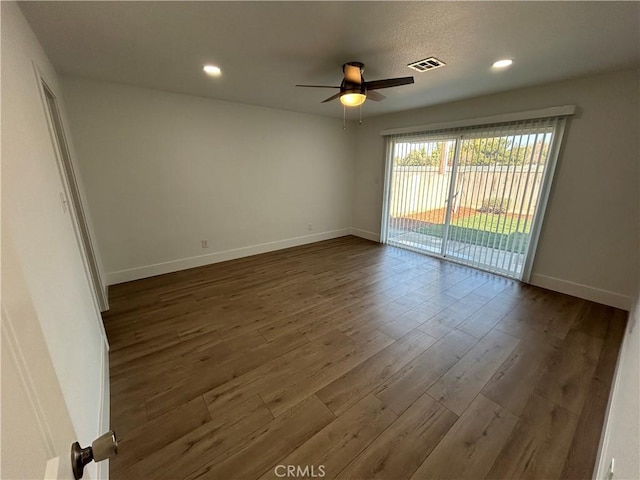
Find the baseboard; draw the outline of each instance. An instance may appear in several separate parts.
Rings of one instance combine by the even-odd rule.
[[[287,239],[213,253],[140,267],[107,273],[107,282],[111,285],[136,280],[197,267],[269,252],[349,235],[351,232],[349,228],[342,229]]]
[[[355,228],[351,228],[350,230],[350,234],[359,237],[367,239],[376,242],[380,242],[380,234],[378,233],[373,232],[365,230]]]
[[[548,276],[539,274],[532,274],[530,278],[530,283],[536,286],[581,298],[595,302],[629,311],[632,305],[632,297],[623,295],[609,291]]]
[[[109,285],[103,285],[103,295],[104,305],[101,306],[101,312],[105,312],[109,310],[109,300],[108,302],[109,297],[108,288],[109,290]]]

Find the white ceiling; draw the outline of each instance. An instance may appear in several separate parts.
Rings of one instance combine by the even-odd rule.
[[[338,101],[320,104],[333,90],[294,88],[299,83],[338,85],[342,78],[341,65],[348,61],[363,61],[367,80],[414,75],[416,84],[381,91],[388,99],[378,103],[369,101],[364,104],[363,117],[430,105],[572,77],[640,65],[640,2],[21,2],[20,7],[59,73],[257,105],[330,116],[342,116],[342,106]],[[419,74],[405,65],[432,55],[447,63],[446,67]],[[514,58],[513,67],[500,72],[490,69],[492,62],[501,58]],[[202,72],[203,63],[218,64],[224,73],[218,78],[209,77]]]

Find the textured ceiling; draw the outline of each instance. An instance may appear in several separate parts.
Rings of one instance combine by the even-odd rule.
[[[320,103],[332,90],[294,88],[299,83],[338,85],[342,77],[341,66],[346,61],[363,61],[366,80],[414,75],[416,84],[381,91],[388,99],[378,103],[369,101],[364,104],[363,117],[398,111],[599,72],[640,65],[640,3],[636,2],[20,2],[20,7],[59,73],[269,107],[330,116],[342,116],[340,102]],[[448,66],[422,74],[406,68],[408,63],[434,55]],[[202,64],[218,64],[224,73],[216,79],[202,73]],[[497,72],[489,66],[499,58],[514,58],[513,67]]]

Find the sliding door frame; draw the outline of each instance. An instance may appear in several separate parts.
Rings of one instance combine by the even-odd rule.
[[[451,214],[455,188],[455,185],[457,181],[457,173],[459,161],[460,149],[462,135],[458,135],[455,137],[454,152],[452,163],[451,178],[450,177],[448,196],[444,222],[444,230],[441,245],[441,251],[440,256],[444,258],[446,254],[447,245],[449,237],[449,231],[451,218]]]
[[[380,241],[384,243],[388,243],[389,227],[389,213],[391,193],[391,188],[393,181],[393,151],[395,143],[393,136],[399,136],[403,134],[422,133],[429,135],[441,133],[446,134],[443,130],[449,129],[453,130],[466,127],[479,127],[529,120],[541,120],[546,119],[555,123],[548,156],[542,178],[538,201],[531,224],[528,244],[521,273],[518,279],[526,283],[529,282],[553,180],[557,163],[561,148],[568,117],[576,112],[576,105],[559,106],[545,109],[452,122],[433,124],[415,127],[387,130],[380,132],[384,139],[385,162],[384,167],[384,183]],[[456,139],[448,197],[443,238],[440,255],[410,247],[407,249],[431,255],[457,263],[467,264],[453,257],[446,256],[446,247],[450,220],[452,196],[455,189],[452,182],[456,182],[460,151],[460,145],[465,133],[452,131],[450,137]]]
[[[550,194],[552,184],[559,155],[566,126],[567,118],[563,117],[558,119],[554,130],[552,142],[544,172],[538,202],[531,227],[529,244],[525,256],[525,260],[521,277],[521,281],[528,283],[530,279],[534,259],[536,252],[544,218]]]
[[[393,161],[388,160],[392,158],[392,153],[394,142],[389,136],[384,137],[384,149],[385,153],[384,162],[384,179],[382,213],[380,239],[380,243],[386,244],[388,239],[388,227],[389,209],[393,170]]]

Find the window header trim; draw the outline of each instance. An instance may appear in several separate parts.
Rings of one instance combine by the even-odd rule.
[[[576,105],[566,105],[514,113],[495,115],[455,121],[434,123],[419,126],[390,129],[384,130],[380,132],[380,136],[386,136],[435,131],[458,128],[503,123],[545,118],[564,117],[575,114],[577,108]]]

